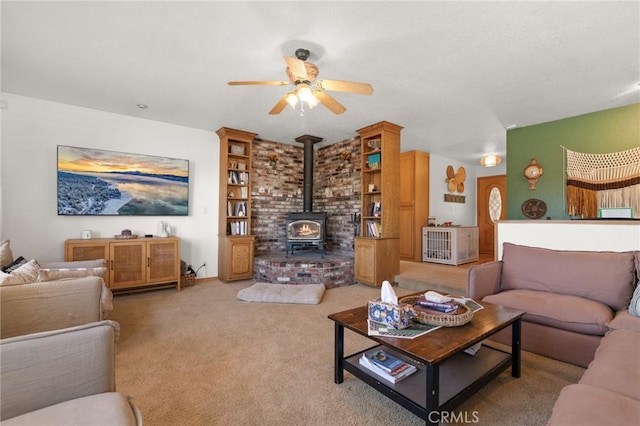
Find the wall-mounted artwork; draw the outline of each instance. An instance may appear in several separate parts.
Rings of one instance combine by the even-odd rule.
[[[57,153],[57,193],[58,215],[128,215],[165,216],[188,215],[189,185],[189,160],[77,147],[59,145]]]

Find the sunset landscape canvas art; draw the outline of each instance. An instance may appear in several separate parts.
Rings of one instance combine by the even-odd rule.
[[[83,148],[59,145],[57,155],[57,193],[58,215],[148,215],[165,216],[188,215],[189,187],[189,160],[88,148]]]

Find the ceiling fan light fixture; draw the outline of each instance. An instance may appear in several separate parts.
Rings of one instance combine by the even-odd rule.
[[[292,91],[287,94],[285,99],[290,106],[295,109],[295,107],[298,101],[298,97],[297,97],[295,92]]]
[[[502,160],[500,156],[496,154],[486,154],[482,156],[480,160],[480,164],[485,167],[492,167],[496,166],[501,163],[501,159]]]
[[[317,105],[318,101],[311,91],[309,85],[304,83],[299,83],[296,90],[298,98],[302,102],[306,102],[310,109]]]

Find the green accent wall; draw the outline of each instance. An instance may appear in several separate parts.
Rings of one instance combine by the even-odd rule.
[[[606,153],[623,151],[640,146],[640,103],[516,129],[507,131],[507,197],[507,220],[527,219],[520,208],[525,201],[532,198],[544,201],[547,206],[547,213],[542,219],[549,218],[554,220],[571,219],[566,213],[564,188],[565,182],[565,154],[562,146],[573,151],[587,153]],[[537,190],[529,190],[529,185],[522,171],[535,157],[545,171],[536,186]]]

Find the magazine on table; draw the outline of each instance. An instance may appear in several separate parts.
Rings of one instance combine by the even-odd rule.
[[[396,383],[401,380],[416,372],[417,370],[416,366],[396,357],[381,350],[377,350],[369,353],[364,353],[359,360],[359,364],[363,367],[386,380],[392,383]],[[390,364],[391,363],[396,365],[394,369],[390,371],[381,368],[381,364],[376,361],[376,357],[381,354],[387,356]]]
[[[474,313],[482,309],[484,309],[485,308],[474,300],[473,299],[462,296],[456,295],[447,295],[447,297],[451,297],[454,300],[459,303],[464,304]]]
[[[442,326],[435,326],[414,322],[408,328],[400,329],[396,329],[374,321],[368,320],[368,335],[373,336],[403,338],[412,339],[428,333],[441,327]]]

